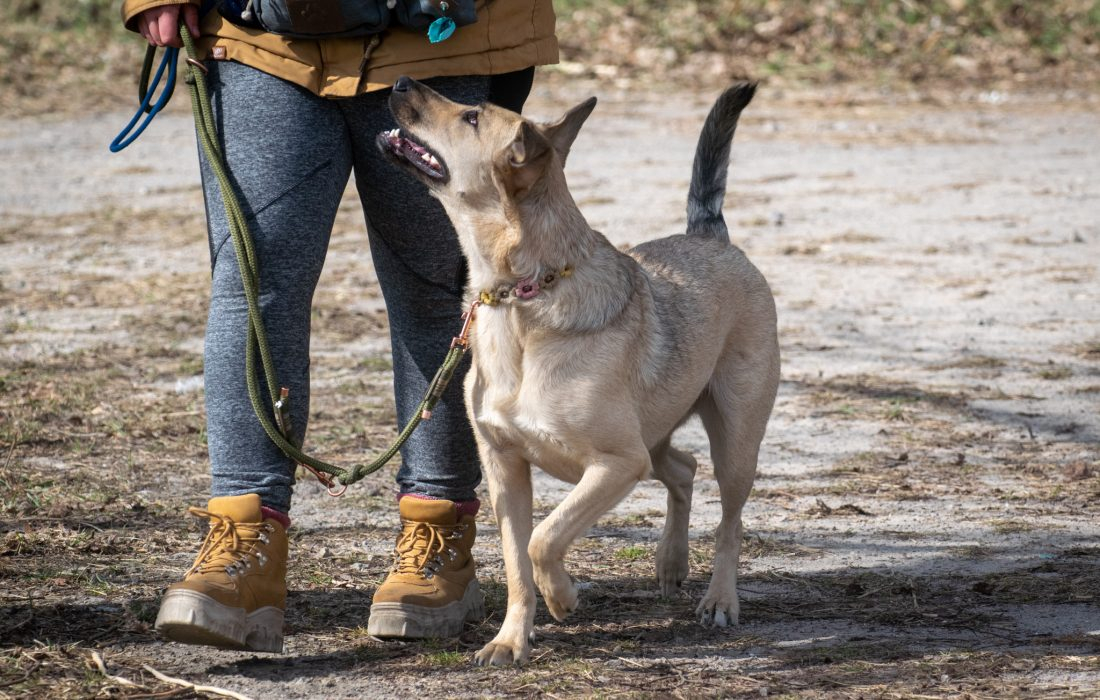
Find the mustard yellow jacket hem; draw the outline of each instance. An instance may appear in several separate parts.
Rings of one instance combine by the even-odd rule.
[[[402,74],[418,79],[462,75],[492,75],[558,62],[558,46],[554,31],[555,19],[551,0],[479,0],[477,23],[459,28],[450,39],[431,45],[424,33],[396,27],[373,37],[313,40],[293,39],[232,24],[213,10],[203,18],[199,46],[201,57],[236,61],[281,78],[326,97],[344,97],[389,87]],[[137,16],[148,9],[169,4],[199,4],[197,0],[123,0],[122,17],[127,28],[136,31]]]

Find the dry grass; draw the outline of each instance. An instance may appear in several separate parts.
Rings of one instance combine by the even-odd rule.
[[[754,626],[843,623],[858,631],[838,640],[807,641],[787,646],[736,631],[705,631],[692,622],[693,601],[701,595],[714,544],[707,538],[693,542],[693,575],[682,598],[660,599],[652,579],[652,549],[632,539],[634,532],[656,528],[662,514],[657,511],[602,521],[599,537],[581,540],[570,554],[571,570],[588,585],[580,613],[564,625],[553,624],[543,611],[537,620],[540,641],[529,667],[492,672],[468,666],[473,652],[491,637],[505,607],[500,562],[487,551],[482,569],[491,617],[456,640],[383,645],[366,637],[362,629],[370,587],[382,577],[388,559],[349,551],[344,528],[316,530],[294,539],[288,630],[296,654],[333,673],[431,679],[445,672],[451,686],[503,694],[667,696],[691,697],[793,693],[805,697],[888,697],[1025,694],[1038,673],[1098,670],[1086,651],[1098,648],[1095,638],[1029,639],[1004,622],[1006,613],[1021,604],[1094,604],[1100,597],[1095,571],[1100,562],[1100,549],[1077,549],[1054,554],[1040,566],[989,576],[929,576],[860,572],[849,575],[754,571],[742,576],[744,622]],[[7,520],[0,542],[0,577],[4,591],[0,691],[9,697],[188,697],[142,671],[155,642],[151,628],[158,592],[178,571],[198,532],[175,509],[181,494],[199,495],[202,452],[197,414],[181,425],[157,419],[156,399],[129,400],[133,373],[171,373],[181,359],[175,354],[147,350],[118,361],[118,348],[31,363],[6,375],[5,388],[21,438],[13,443],[19,467],[0,480],[0,502]],[[745,563],[814,557],[818,552],[790,540],[754,533],[745,539]],[[862,481],[876,465],[914,477],[937,466],[909,457],[868,454],[847,465]],[[134,484],[150,485],[155,473],[139,455],[168,451],[177,455],[173,468],[185,478],[134,496]],[[233,663],[255,677],[289,680],[295,675],[282,659],[254,658]],[[128,470],[110,469],[124,436],[136,436],[125,451],[139,450]],[[90,652],[102,653],[112,673],[138,684],[125,687],[95,671]],[[95,405],[111,406],[117,425],[102,417],[74,426]],[[1066,697],[1087,697],[1078,686],[1054,683],[1043,688]],[[965,640],[931,652],[922,640],[928,635]],[[861,507],[833,504],[824,515],[867,516]],[[863,405],[852,387],[863,383],[838,381],[855,406]],[[67,464],[64,476],[34,465]],[[988,552],[959,550],[953,555],[980,559]],[[957,400],[932,399],[948,410],[961,407]]]
[[[919,3],[832,1],[777,3],[761,0],[673,3],[651,0],[622,0],[612,3],[571,0],[556,3],[563,64],[554,70],[569,79],[577,75],[648,84],[725,84],[734,76],[752,76],[783,84],[851,83],[868,86],[931,90],[961,86],[978,90],[1093,86],[1100,66],[1100,6],[1093,0],[1061,0],[1044,3],[1020,3],[1007,0],[956,0]],[[114,0],[14,0],[0,7],[0,63],[5,66],[0,82],[9,96],[0,107],[5,115],[47,114],[62,111],[116,109],[132,103],[145,41],[122,28]]]
[[[967,0],[915,3],[839,0],[775,3],[762,0],[674,3],[634,0],[611,3],[571,0],[559,5],[559,33],[565,59],[575,63],[574,69],[606,77],[653,79],[674,76],[681,81],[698,81],[720,76],[771,76],[781,81],[845,82],[918,85],[945,81],[980,87],[1067,84],[1094,73],[1100,63],[1100,45],[1095,41],[1100,24],[1100,5],[1090,0],[1067,0],[1023,5],[1002,0]]]

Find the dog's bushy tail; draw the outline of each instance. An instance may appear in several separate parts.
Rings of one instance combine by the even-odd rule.
[[[728,230],[722,213],[732,140],[741,112],[753,97],[757,83],[740,82],[730,87],[719,97],[707,116],[697,145],[687,203],[687,234],[709,237],[725,242],[729,242]]]

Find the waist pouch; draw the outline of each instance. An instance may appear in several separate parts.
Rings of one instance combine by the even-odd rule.
[[[223,17],[236,24],[294,38],[314,39],[363,36],[382,32],[394,24],[413,29],[430,29],[429,35],[440,36],[441,31],[447,35],[433,41],[445,39],[455,28],[475,23],[477,16],[474,0],[221,0],[218,8]]]

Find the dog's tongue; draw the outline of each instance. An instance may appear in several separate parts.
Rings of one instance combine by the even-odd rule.
[[[404,155],[407,159],[414,161],[421,161],[426,164],[435,169],[439,168],[439,163],[435,156],[429,153],[429,151],[415,142],[408,139],[402,139],[401,144],[401,148]]]

